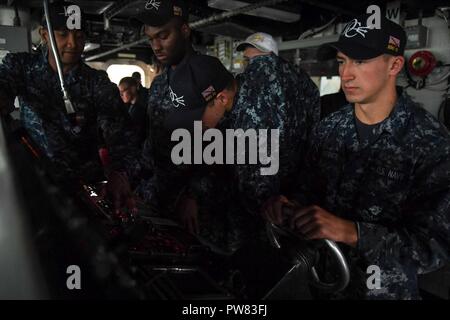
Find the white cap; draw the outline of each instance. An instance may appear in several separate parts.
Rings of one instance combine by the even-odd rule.
[[[259,32],[249,36],[246,40],[238,45],[236,49],[238,51],[243,51],[246,45],[251,45],[263,52],[272,52],[277,55],[278,55],[278,46],[276,42],[270,34]]]

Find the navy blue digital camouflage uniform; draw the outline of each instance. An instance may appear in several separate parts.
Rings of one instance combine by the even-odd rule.
[[[320,120],[320,97],[318,89],[307,74],[301,70],[297,71],[291,64],[274,54],[253,57],[244,72],[238,76],[238,90],[232,110],[223,118],[217,127],[224,132],[228,129],[255,129],[258,134],[258,129],[278,129],[280,134],[279,143],[279,171],[274,175],[261,175],[260,169],[269,165],[255,164],[236,164],[227,166],[210,170],[212,183],[198,180],[214,192],[202,197],[216,203],[211,203],[205,206],[217,208],[219,202],[222,209],[227,211],[226,216],[205,216],[200,219],[210,219],[209,223],[203,222],[205,237],[215,239],[219,233],[226,233],[220,238],[225,238],[227,243],[224,247],[232,251],[239,247],[243,242],[266,238],[260,213],[261,206],[271,196],[282,193],[290,194],[306,153],[306,147],[312,128]],[[267,149],[270,153],[270,133]],[[228,226],[225,231],[221,226]],[[214,218],[220,219],[214,223]],[[245,153],[249,152],[247,147]]]
[[[249,213],[259,213],[261,206],[268,196],[290,191],[302,158],[305,154],[305,148],[311,131],[314,125],[318,123],[320,118],[320,96],[317,87],[306,73],[302,70],[297,71],[291,64],[272,53],[252,58],[244,72],[238,76],[238,90],[233,108],[221,127],[246,130],[251,129],[278,129],[280,133],[279,148],[279,172],[275,175],[261,175],[260,168],[268,165],[233,165],[234,176],[239,195],[243,198],[242,204],[246,206]]]
[[[338,216],[356,222],[358,229],[358,241],[356,249],[341,245],[351,266],[352,274],[349,288],[333,298],[375,299],[419,299],[417,275],[439,268],[448,257],[450,245],[450,135],[437,120],[400,91],[400,95],[390,116],[374,129],[375,140],[371,143],[367,141],[360,144],[355,124],[354,107],[350,104],[326,118],[315,128],[310,143],[311,147],[304,170],[299,179],[297,200],[304,205],[317,205]],[[366,284],[369,275],[366,268],[371,265],[377,265],[381,270],[381,288],[368,290]]]
[[[179,196],[186,188],[189,184],[190,177],[194,168],[190,165],[176,165],[172,162],[171,155],[172,148],[178,143],[171,141],[172,130],[167,129],[165,125],[165,121],[169,113],[173,111],[175,107],[172,102],[169,84],[169,68],[165,67],[160,75],[156,76],[153,81],[149,90],[147,105],[148,128],[147,133],[147,138],[144,143],[141,161],[142,165],[134,175],[140,178],[141,182],[137,190],[138,195],[149,205],[159,212],[161,215],[174,218],[175,206]],[[185,58],[188,58],[189,52]]]
[[[43,154],[49,158],[53,167],[56,179],[67,181],[89,180],[99,178],[104,172],[99,160],[98,152],[99,146],[104,146],[108,149],[111,161],[109,170],[127,170],[137,165],[135,161],[137,153],[137,140],[131,129],[129,117],[122,102],[116,85],[109,80],[106,72],[93,69],[82,62],[68,73],[64,75],[65,84],[77,113],[85,118],[78,127],[72,124],[66,114],[64,103],[57,73],[52,70],[47,60],[47,50],[45,46],[41,53],[23,53],[7,54],[0,66],[0,95],[12,103],[15,96],[19,97],[21,123]]]

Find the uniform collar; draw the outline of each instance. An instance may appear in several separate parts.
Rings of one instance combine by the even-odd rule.
[[[256,56],[250,59],[249,64],[249,66],[253,64],[259,63],[260,62],[274,60],[276,56],[274,53],[270,53],[269,55],[262,55]]]
[[[176,68],[172,68],[172,66],[163,66],[163,73],[170,75],[170,73],[175,71],[178,67],[186,63],[191,56],[195,54],[199,54],[191,47],[189,47],[186,52],[184,56],[181,60],[175,67]]]
[[[382,122],[376,128],[375,134],[379,135],[384,132],[388,133],[395,137],[399,137],[402,135],[408,124],[411,114],[410,104],[412,103],[411,99],[401,87],[397,87],[397,91],[398,97],[395,105],[389,117]]]
[[[344,112],[339,125],[342,128],[348,128],[345,135],[351,150],[357,152],[364,149],[370,145],[373,145],[381,137],[383,133],[386,133],[395,139],[400,141],[407,128],[412,112],[410,107],[413,102],[407,94],[399,86],[397,89],[398,97],[395,105],[389,117],[374,128],[374,135],[378,137],[370,143],[367,141],[361,144],[359,140],[356,125],[354,105],[350,104],[341,111]]]

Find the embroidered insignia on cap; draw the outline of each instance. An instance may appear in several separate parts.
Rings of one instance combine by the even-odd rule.
[[[177,16],[182,16],[182,8],[177,6],[174,6],[173,9],[174,15]]]
[[[213,98],[215,97],[216,93],[216,91],[212,85],[210,86],[202,92],[202,95],[206,102],[208,102]]]
[[[393,51],[398,52],[400,47],[400,40],[398,38],[391,36],[389,38],[389,42],[387,48],[388,50],[392,50]]]
[[[343,33],[347,38],[351,38],[357,36],[358,34],[365,38],[366,33],[371,29],[373,28],[365,26],[361,26],[363,25],[357,19],[353,19],[352,21],[347,24],[343,32]]]
[[[147,10],[151,10],[156,9],[154,10],[159,10],[160,4],[161,6],[161,1],[152,0],[148,0],[145,6],[146,11]]]
[[[253,39],[254,41],[258,42],[262,42],[264,41],[264,37],[261,35],[258,34],[254,36]]]

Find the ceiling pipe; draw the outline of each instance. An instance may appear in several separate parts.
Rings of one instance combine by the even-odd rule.
[[[265,0],[257,3],[251,4],[247,6],[236,9],[218,14],[211,17],[190,23],[190,27],[193,29],[207,25],[216,22],[235,16],[241,14],[266,6],[274,5],[278,3],[284,2],[287,0]]]
[[[133,0],[123,0],[115,3],[111,6],[106,9],[103,14],[106,19],[111,19],[118,14],[128,7],[137,3],[141,1]]]
[[[123,45],[119,47],[96,55],[90,56],[85,59],[86,62],[89,62],[108,55],[127,49],[131,47],[136,46],[143,43],[148,42],[148,38],[146,37],[144,37],[136,41]]]
[[[350,10],[343,9],[337,6],[330,4],[329,4],[318,2],[314,0],[300,0],[300,2],[316,7],[324,9],[333,12],[337,14],[345,15],[353,17],[358,15],[361,14]]]
[[[233,16],[257,9],[264,6],[273,5],[277,3],[283,2],[287,0],[266,0],[258,3],[253,4],[230,11],[219,14],[205,19],[199,20],[195,22],[189,24],[192,30],[193,29],[222,20],[223,20]],[[96,55],[90,56],[85,59],[86,63],[103,57],[112,54],[132,47],[149,41],[145,35],[145,37],[130,43],[121,46],[114,49],[103,52]]]

